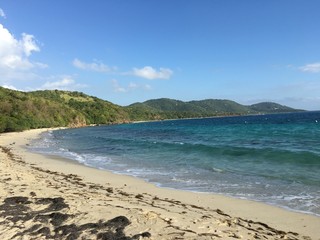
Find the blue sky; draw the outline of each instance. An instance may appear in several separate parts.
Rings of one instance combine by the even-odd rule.
[[[265,101],[273,101],[294,107],[312,110],[320,110],[320,0],[268,0],[263,1],[251,0],[157,0],[80,0],[57,0],[53,1],[33,0],[28,1],[2,0],[0,4],[0,86],[26,91],[45,89],[57,89],[81,91],[121,105],[128,105],[135,102],[141,102],[149,99],[167,97],[186,101],[213,98],[233,100],[243,104],[249,104]]]

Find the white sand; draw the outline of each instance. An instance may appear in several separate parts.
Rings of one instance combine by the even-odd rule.
[[[210,194],[204,194],[160,188],[135,178],[112,173],[87,167],[72,161],[28,152],[25,147],[33,139],[38,137],[45,129],[0,135],[0,239],[64,239],[68,238],[87,239],[108,239],[126,237],[130,239],[287,239],[320,239],[320,217],[297,213],[260,203]]]

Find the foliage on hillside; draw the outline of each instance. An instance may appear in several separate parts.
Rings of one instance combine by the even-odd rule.
[[[82,126],[90,124],[107,124],[128,121],[127,115],[123,108],[106,101],[104,101],[94,97],[90,97],[82,93],[77,92],[55,91],[39,91],[27,93],[6,89],[0,87],[0,132],[19,131],[27,129],[64,126]]]
[[[300,111],[291,108],[274,103],[262,103],[256,104],[249,106],[242,105],[230,100],[209,99],[205,100],[185,102],[180,101],[171,99],[161,98],[163,99],[159,99],[151,100],[141,103],[137,103],[130,105],[130,108],[138,112],[152,112],[154,116],[158,116],[158,119],[183,118],[201,117],[220,116],[244,115],[253,114],[272,113],[285,112],[289,112]]]
[[[84,115],[85,119],[87,125],[94,124],[109,124],[114,123],[125,122],[129,121],[127,112],[125,111],[123,107],[119,106],[107,101],[102,100],[96,97],[89,96],[83,93],[79,92],[57,91],[59,90],[51,91],[45,90],[47,91],[41,91],[31,92],[30,94],[34,96],[50,100],[58,103],[72,109],[78,113]]]
[[[260,103],[249,106],[245,106],[229,100],[215,100],[211,99],[207,100],[186,102],[170,99],[162,99],[150,100],[143,103],[136,103],[126,107],[119,106],[107,101],[78,92],[60,91],[56,90],[50,91],[21,92],[0,87],[0,132],[21,131],[21,130],[48,127],[61,127],[66,126],[75,127],[84,126],[92,124],[105,124],[122,123],[132,121],[171,119],[237,115],[283,112],[292,112],[297,110],[274,103]]]
[[[261,102],[263,103],[259,103],[251,105],[250,107],[253,111],[260,112],[265,113],[263,112],[281,113],[285,112],[302,111],[300,110],[296,110],[276,103],[270,102]]]

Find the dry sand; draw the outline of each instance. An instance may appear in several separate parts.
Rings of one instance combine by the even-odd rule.
[[[75,162],[50,156],[45,156],[28,152],[26,147],[30,140],[38,137],[45,129],[28,131],[20,133],[10,133],[0,135],[0,239],[176,239],[320,239],[320,217],[287,211],[279,208],[255,202],[230,198],[218,195],[194,193],[160,188],[135,178],[116,174],[83,166]]]

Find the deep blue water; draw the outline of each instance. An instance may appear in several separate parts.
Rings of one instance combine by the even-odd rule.
[[[212,192],[242,198],[260,201],[294,210],[320,215],[320,112],[305,112],[301,113],[249,116],[178,120],[92,127],[76,129],[69,129],[50,132],[43,134],[42,138],[34,142],[32,147],[33,151],[58,155],[72,159],[93,167],[110,170],[118,173],[136,176],[161,186],[200,192]]]

